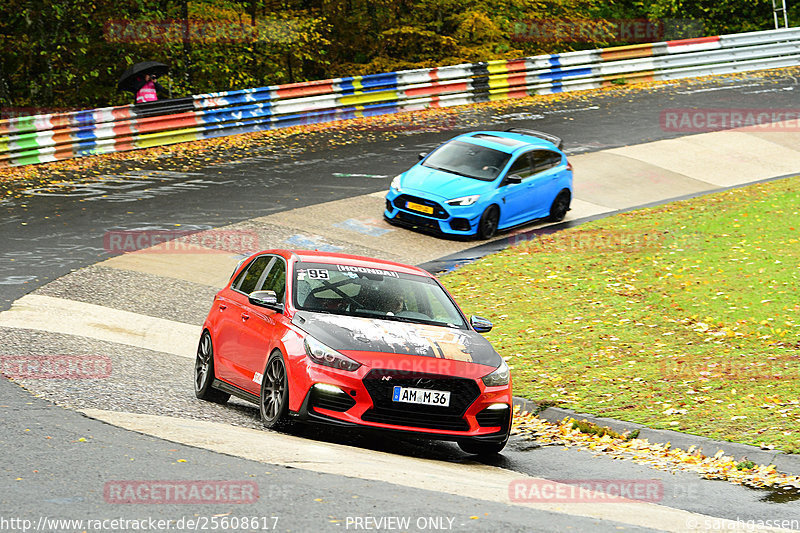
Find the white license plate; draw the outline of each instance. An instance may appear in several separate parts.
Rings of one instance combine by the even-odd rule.
[[[450,391],[443,391],[395,386],[393,389],[393,401],[398,402],[448,407],[450,399]]]

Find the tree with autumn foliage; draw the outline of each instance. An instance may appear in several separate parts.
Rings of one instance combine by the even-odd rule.
[[[116,92],[117,77],[132,63],[153,59],[171,65],[171,75],[165,83],[178,96],[354,75],[499,59],[625,44],[625,36],[613,31],[613,20],[680,20],[707,35],[767,29],[773,26],[771,0],[477,0],[4,0],[0,9],[0,108],[84,108],[129,103],[132,96]],[[555,32],[545,35],[531,30],[548,25],[575,25],[575,21],[592,26],[581,38]],[[797,6],[792,6],[790,21],[800,16]]]

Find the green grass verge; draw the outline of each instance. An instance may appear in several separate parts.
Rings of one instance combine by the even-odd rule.
[[[800,175],[611,217],[521,244],[461,268],[441,279],[467,312],[489,317],[496,325],[487,336],[502,355],[511,357],[515,394],[533,400],[662,428],[744,443],[772,446],[791,452],[800,452],[800,239]]]

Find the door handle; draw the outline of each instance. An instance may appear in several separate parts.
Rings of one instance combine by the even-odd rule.
[[[227,305],[223,304],[219,304],[219,310],[221,311],[225,311],[223,310],[227,309]]]
[[[248,314],[244,313],[243,312],[241,316],[243,321],[245,321],[249,319],[250,317]]]

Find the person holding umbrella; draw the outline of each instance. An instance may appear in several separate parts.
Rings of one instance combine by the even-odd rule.
[[[135,64],[127,69],[120,79],[118,85],[118,89],[133,92],[135,95],[135,103],[139,104],[158,100],[159,95],[164,96],[168,94],[166,89],[159,84],[156,80],[158,75],[165,74],[168,70],[167,65],[153,61],[148,61]]]
[[[158,95],[165,96],[167,92],[156,80],[156,75],[146,74],[143,76],[138,76],[134,84],[135,94],[136,95],[135,102],[136,104],[154,101],[158,100]]]

